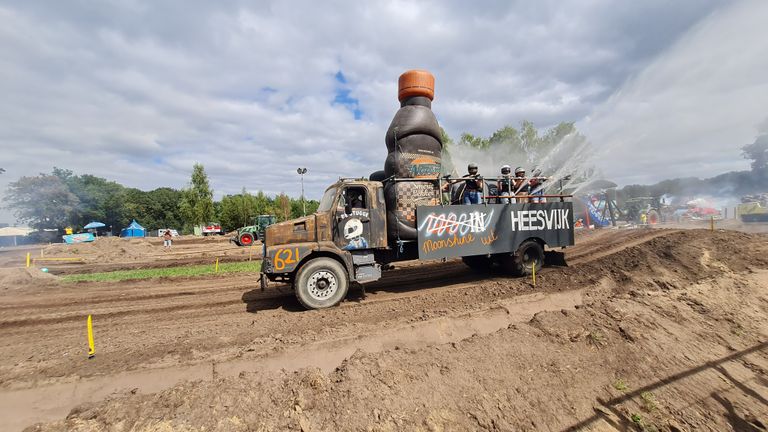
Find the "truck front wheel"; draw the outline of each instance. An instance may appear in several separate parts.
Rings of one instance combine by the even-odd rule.
[[[294,282],[294,289],[297,298],[302,305],[309,309],[318,309],[332,307],[341,302],[347,296],[349,281],[347,272],[340,263],[330,258],[315,258],[306,263],[298,270]]]

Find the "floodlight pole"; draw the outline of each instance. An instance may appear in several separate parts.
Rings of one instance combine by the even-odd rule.
[[[304,185],[303,180],[304,174],[308,173],[306,168],[299,168],[298,167],[297,172],[301,177],[301,198],[303,211],[303,215],[306,216],[306,208],[304,196]]]

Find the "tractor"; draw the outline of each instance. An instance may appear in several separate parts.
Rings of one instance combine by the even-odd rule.
[[[272,215],[260,215],[252,219],[254,220],[252,225],[242,227],[237,230],[235,236],[230,240],[239,246],[252,246],[256,240],[260,240],[263,239],[266,227],[275,223],[276,221],[276,217]]]

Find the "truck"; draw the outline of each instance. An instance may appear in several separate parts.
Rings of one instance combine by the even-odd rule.
[[[214,235],[222,235],[226,234],[219,223],[208,223],[210,224],[201,226],[201,232],[203,236]]]
[[[265,289],[271,282],[290,283],[299,302],[308,309],[328,308],[339,304],[346,296],[351,283],[366,284],[377,280],[398,261],[461,258],[466,265],[475,271],[486,271],[495,266],[516,275],[526,275],[539,270],[546,263],[565,265],[564,254],[554,249],[574,245],[573,204],[567,195],[546,196],[548,202],[496,204],[492,203],[463,205],[452,204],[420,205],[415,206],[415,225],[418,238],[404,239],[388,227],[387,206],[384,191],[387,182],[425,182],[406,178],[390,178],[382,181],[342,178],[325,191],[315,214],[271,225],[265,229],[263,241],[263,258],[260,277],[261,288]],[[439,178],[431,181],[436,183],[444,181]],[[357,198],[351,203],[350,196]]]
[[[268,226],[274,224],[277,218],[273,215],[259,215],[253,219],[252,225],[245,226],[238,229],[230,240],[232,242],[239,246],[252,246],[257,240],[261,240],[264,236],[264,232]]]

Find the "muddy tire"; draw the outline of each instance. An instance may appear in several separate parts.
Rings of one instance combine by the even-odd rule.
[[[466,256],[462,257],[462,261],[473,271],[480,273],[486,273],[490,271],[492,260],[488,257],[484,255],[479,255],[477,256]]]
[[[241,246],[246,246],[244,247],[250,246],[254,243],[255,239],[252,233],[243,233],[239,236],[238,241]]]
[[[514,275],[519,276],[524,276],[532,274],[534,263],[535,263],[537,273],[542,267],[545,259],[543,247],[538,242],[531,240],[527,240],[520,245],[516,254],[506,256],[503,262],[505,268]]]
[[[298,270],[294,282],[295,295],[301,304],[308,309],[320,309],[334,306],[341,302],[347,295],[349,283],[348,275],[344,267],[338,262],[330,258],[315,258],[306,263]]]

